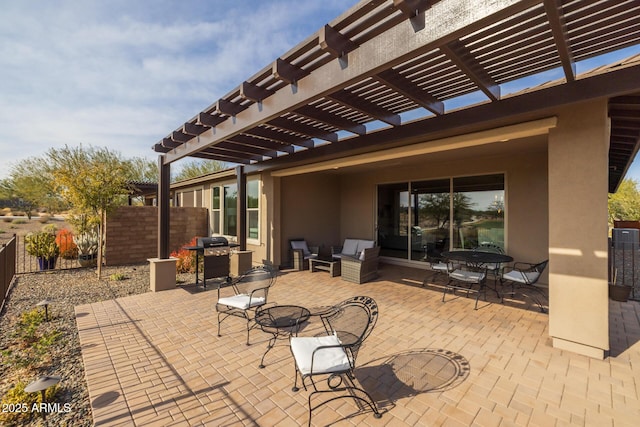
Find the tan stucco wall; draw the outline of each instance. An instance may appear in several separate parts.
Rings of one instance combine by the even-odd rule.
[[[280,204],[281,216],[280,227],[281,249],[280,254],[282,262],[286,263],[289,258],[289,239],[296,238],[303,238],[312,246],[324,245],[327,251],[331,245],[340,244],[340,181],[338,177],[332,174],[319,173],[315,174],[307,174],[281,178],[280,189],[281,195]]]
[[[536,148],[515,154],[494,155],[489,157],[467,156],[461,151],[461,159],[454,161],[425,161],[417,166],[392,166],[365,173],[348,174],[341,177],[340,218],[340,240],[349,237],[376,238],[376,188],[377,184],[443,178],[455,176],[480,175],[490,173],[504,173],[506,183],[506,245],[508,253],[518,260],[530,262],[541,261],[548,258],[548,231],[547,162],[546,144],[542,141]],[[547,282],[545,274],[541,283]],[[513,145],[519,141],[512,141]]]
[[[607,226],[608,139],[607,102],[604,100],[573,106],[562,111],[558,127],[551,131],[549,137],[549,189],[550,305],[549,328],[554,346],[586,354],[595,357],[603,357],[608,347]]]

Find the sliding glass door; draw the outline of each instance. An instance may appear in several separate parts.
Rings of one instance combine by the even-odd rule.
[[[490,175],[419,181],[378,185],[378,242],[381,247],[381,255],[394,258],[414,260],[422,260],[439,257],[442,251],[453,249],[471,249],[483,244],[491,244],[504,248],[504,174]]]

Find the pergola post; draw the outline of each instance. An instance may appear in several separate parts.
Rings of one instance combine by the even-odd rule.
[[[159,177],[158,200],[158,259],[168,259],[170,254],[169,247],[170,221],[170,164],[164,164],[164,155],[160,155],[158,159]]]
[[[240,245],[239,250],[244,251],[246,250],[247,232],[247,214],[246,210],[247,204],[247,200],[246,177],[243,166],[237,166],[236,169],[237,186],[238,190],[237,201],[237,232],[238,244]]]
[[[169,246],[170,224],[170,163],[164,164],[164,155],[160,155],[158,159],[159,174],[158,197],[158,258],[153,258],[148,260],[150,264],[150,288],[153,292],[174,289],[176,285],[176,258],[170,258]]]

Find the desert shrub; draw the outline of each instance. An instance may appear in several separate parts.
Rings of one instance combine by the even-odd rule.
[[[177,273],[186,273],[195,272],[195,252],[185,249],[186,246],[195,246],[197,243],[197,237],[194,237],[189,243],[182,245],[180,249],[171,253],[170,256],[177,259],[176,266]]]
[[[10,217],[3,217],[2,221],[3,219],[3,221],[8,223],[12,222],[12,218]]]
[[[126,280],[128,277],[123,273],[114,273],[110,275],[110,280],[113,281],[119,281]]]
[[[38,416],[38,412],[32,410],[34,404],[41,404],[41,393],[29,393],[24,390],[27,384],[25,382],[19,381],[6,393],[1,402],[3,408],[8,408],[0,413],[0,422],[4,425],[22,425],[26,423],[35,416]],[[50,402],[55,401],[55,397],[59,390],[59,386],[55,385],[45,390],[45,401]]]
[[[51,218],[49,214],[43,213],[45,214],[40,214],[38,221],[41,223],[45,224],[49,222],[50,218]]]
[[[0,216],[7,216],[11,215],[11,209],[9,208],[2,208],[4,209],[0,209]]]
[[[73,234],[70,230],[66,229],[60,229],[56,234],[55,242],[59,248],[60,256],[66,259],[76,259],[78,256],[78,247],[73,238]]]
[[[13,218],[12,223],[18,225],[22,224],[26,224],[27,222],[27,220],[23,219],[14,219]]]

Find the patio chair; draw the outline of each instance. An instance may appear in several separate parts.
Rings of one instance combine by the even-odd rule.
[[[221,336],[220,330],[222,321],[231,316],[239,317],[246,319],[247,325],[247,345],[250,345],[249,336],[250,330],[257,326],[255,323],[255,309],[266,304],[270,287],[275,283],[277,273],[275,269],[267,266],[258,266],[251,269],[235,279],[225,286],[221,282],[218,287],[218,296],[216,307],[218,322],[218,331],[217,335]]]
[[[494,253],[503,254],[505,253],[501,246],[491,243],[482,243],[473,249],[473,250],[477,251]],[[481,266],[486,268],[487,273],[492,275],[496,284],[500,277],[501,271],[501,263],[486,263]]]
[[[371,333],[376,323],[378,316],[378,308],[376,303],[372,298],[365,296],[355,296],[342,302],[326,312],[320,315],[326,335],[311,337],[290,337],[290,347],[295,363],[295,379],[293,388],[294,392],[299,390],[297,383],[299,375],[303,386],[307,391],[306,379],[310,380],[313,390],[308,396],[309,410],[309,426],[311,423],[312,411],[325,404],[340,398],[354,398],[362,409],[365,404],[373,411],[376,418],[380,418],[381,414],[371,396],[364,389],[356,387],[353,380],[357,354],[364,341]],[[322,395],[332,393],[338,394],[312,407],[312,397],[318,395]],[[327,382],[327,388],[319,389],[314,379],[321,375]]]
[[[542,274],[548,263],[548,259],[536,264],[522,262],[518,262],[510,266],[506,266],[502,269],[501,280],[501,285],[504,286],[504,282],[510,282],[511,287],[511,291],[505,293],[508,295],[515,295],[517,290],[523,295],[532,299],[538,306],[541,312],[546,312],[540,299],[528,294],[529,291],[536,293],[543,299],[546,299],[543,291],[540,287],[535,286]],[[505,294],[504,288],[501,292],[503,299]]]
[[[309,259],[314,259],[318,257],[319,247],[313,246],[309,247],[305,239],[290,239],[290,246],[291,250],[293,265],[293,269],[300,271],[305,270],[309,268]]]
[[[477,310],[479,297],[481,293],[483,294],[486,302],[486,283],[487,272],[485,268],[473,269],[463,269],[460,267],[456,267],[451,263],[449,263],[448,273],[449,279],[444,288],[442,300],[444,303],[447,291],[452,291],[454,294],[456,290],[466,291],[467,298],[470,292],[475,292],[476,296],[474,310]],[[478,286],[477,290],[473,289],[474,285]]]
[[[358,257],[353,257],[344,255],[340,258],[341,262],[341,276],[343,280],[355,283],[361,284],[374,279],[378,276],[378,267],[380,248],[381,247],[377,246],[369,249],[363,249]]]

